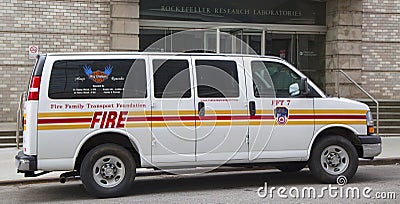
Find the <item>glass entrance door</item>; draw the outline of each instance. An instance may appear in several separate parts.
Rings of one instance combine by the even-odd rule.
[[[280,57],[286,60],[295,66],[309,77],[321,88],[325,87],[325,35],[321,34],[307,33],[301,33],[269,31],[264,28],[243,28],[221,27],[214,29],[187,30],[182,32],[178,29],[161,28],[157,29],[142,29],[140,32],[140,50],[163,52],[173,52],[202,51],[220,53],[270,55]]]
[[[266,37],[266,55],[278,56],[279,57],[284,59],[293,64],[296,64],[295,55],[294,53],[296,53],[294,47],[295,49],[294,43],[295,45],[295,35],[293,34],[280,34],[268,33]]]
[[[239,30],[232,32],[232,35],[241,40],[244,43],[241,43],[240,50],[238,53],[243,54],[256,54],[261,55],[262,43],[262,30],[239,29]]]
[[[258,29],[248,29],[226,28],[222,28],[204,32],[204,46],[205,50],[218,53],[223,53],[246,54],[255,54],[260,55],[264,54],[263,49],[264,40],[263,35],[264,30]]]
[[[315,34],[302,34],[268,33],[266,36],[266,55],[277,56],[286,60],[295,66],[310,78],[315,83],[321,88],[325,87],[325,35]]]

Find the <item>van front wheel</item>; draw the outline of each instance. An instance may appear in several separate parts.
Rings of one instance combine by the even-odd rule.
[[[336,183],[339,176],[345,176],[348,181],[353,177],[357,170],[359,161],[357,151],[353,144],[348,140],[341,136],[332,135],[330,136],[325,136],[319,139],[313,148],[311,154],[308,164],[312,175],[320,181],[324,183]]]
[[[87,191],[97,197],[103,198],[120,196],[126,194],[129,190],[134,180],[136,172],[136,165],[132,156],[128,150],[121,146],[114,144],[104,144],[96,147],[87,153],[82,163],[80,170],[81,179],[84,186]]]

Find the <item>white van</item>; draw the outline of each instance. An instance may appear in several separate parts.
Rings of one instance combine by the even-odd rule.
[[[79,175],[87,191],[98,197],[110,197],[122,195],[127,192],[134,180],[137,167],[161,169],[203,167],[226,165],[273,165],[283,171],[300,171],[307,163],[313,176],[323,183],[333,183],[341,175],[351,178],[356,172],[359,158],[372,158],[381,153],[381,138],[374,135],[373,118],[367,105],[349,99],[328,97],[304,75],[287,62],[279,58],[243,55],[180,53],[70,53],[66,54],[48,54],[39,56],[32,74],[24,107],[23,150],[16,155],[17,170],[27,176],[37,176],[50,171],[70,171],[61,177]]]

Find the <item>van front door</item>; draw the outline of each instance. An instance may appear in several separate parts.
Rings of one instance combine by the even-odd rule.
[[[195,162],[195,127],[194,94],[192,87],[192,75],[190,57],[180,56],[153,56],[155,57],[148,57],[152,68],[153,76],[151,83],[152,87],[152,163],[159,164],[175,162]]]
[[[193,62],[196,89],[195,98],[196,113],[198,121],[196,123],[196,157],[198,162],[207,162],[215,164],[222,164],[230,160],[248,160],[248,148],[246,142],[247,128],[248,130],[247,118],[246,95],[243,62],[241,58],[225,57],[222,59],[218,56],[192,56],[192,64]]]
[[[263,59],[245,58],[246,74],[247,80],[247,90],[250,108],[254,110],[250,117],[249,136],[249,159],[254,161],[260,159],[286,159],[291,160],[306,157],[309,143],[314,133],[314,120],[313,99],[302,95],[299,89],[302,75],[291,69],[288,63],[278,59]]]

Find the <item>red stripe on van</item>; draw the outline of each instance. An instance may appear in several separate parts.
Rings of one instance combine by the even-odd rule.
[[[44,124],[61,123],[88,123],[92,121],[92,118],[59,118],[55,119],[38,119],[38,124]]]

